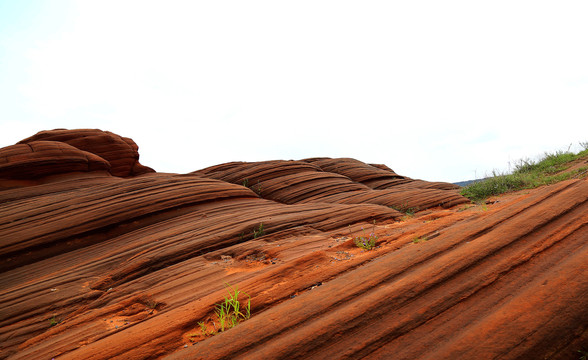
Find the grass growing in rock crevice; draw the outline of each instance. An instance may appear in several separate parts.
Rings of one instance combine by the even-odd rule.
[[[197,322],[200,328],[203,336],[207,337],[208,336],[215,335],[219,332],[223,332],[236,326],[241,322],[250,318],[251,314],[251,299],[248,294],[238,290],[237,286],[233,287],[229,284],[225,283],[228,292],[228,296],[225,296],[224,301],[218,304],[216,304],[215,311],[216,318],[218,319],[219,327],[217,327],[215,322],[210,319],[215,330],[208,330],[207,325],[203,322]],[[246,295],[248,299],[243,307],[239,298],[240,293]],[[197,336],[193,334],[189,336],[191,337]]]
[[[520,160],[515,164],[514,171],[509,174],[501,174],[494,171],[491,177],[481,181],[473,183],[463,188],[461,192],[462,195],[469,198],[474,201],[482,201],[491,196],[502,194],[508,192],[539,187],[539,186],[552,184],[575,177],[583,177],[587,176],[588,166],[569,171],[565,171],[570,167],[570,163],[575,160],[588,156],[588,143],[580,143],[585,149],[576,154],[566,151],[558,151],[552,154],[546,153],[544,157],[538,161],[533,161],[528,159]]]

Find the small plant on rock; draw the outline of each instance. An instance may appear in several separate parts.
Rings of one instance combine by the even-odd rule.
[[[204,336],[215,335],[216,333],[216,331],[212,330],[213,331],[209,331],[206,326],[203,322],[198,322],[198,324]],[[191,337],[195,337],[196,335],[197,334],[192,334]]]
[[[53,318],[48,319],[49,323],[51,327],[55,326],[61,322],[63,320],[55,316],[51,317]]]
[[[152,298],[148,298],[146,302],[146,306],[150,309],[153,310],[157,309],[157,308],[160,304],[156,300]]]
[[[422,242],[430,240],[425,236],[420,236],[422,237],[417,237],[412,240],[412,242],[416,244]]]
[[[419,207],[418,206],[414,207],[410,207],[407,201],[403,204],[399,205],[391,206],[391,208],[400,212],[404,213],[407,218],[412,218],[415,214],[415,213],[419,211]]]
[[[374,219],[373,224],[372,232],[368,235],[366,236],[365,231],[363,236],[353,237],[352,235],[352,238],[354,238],[354,242],[356,246],[363,249],[364,250],[371,250],[375,247],[378,236],[375,235],[375,226],[376,222]],[[351,234],[351,230],[349,226],[350,235]],[[364,230],[362,226],[362,231]]]
[[[253,232],[254,238],[260,237],[265,235],[264,226],[263,228],[263,223],[260,223],[259,228],[257,229],[254,228]]]
[[[218,319],[218,327],[212,317],[210,317],[206,320],[211,322],[214,330],[208,330],[206,323],[201,321],[197,323],[200,328],[202,334],[204,337],[215,335],[219,332],[222,332],[233,328],[241,322],[250,318],[251,312],[251,303],[250,296],[247,294],[238,290],[237,285],[233,288],[230,284],[225,283],[228,293],[223,302],[215,305],[215,314]],[[243,308],[238,296],[242,293],[244,294],[249,298]],[[188,335],[192,342],[194,337],[199,336],[195,333]]]
[[[224,331],[234,327],[241,322],[250,318],[251,302],[248,294],[244,293],[249,299],[246,304],[246,305],[242,310],[239,299],[238,299],[240,292],[237,287],[233,288],[227,282],[226,285],[229,294],[224,301],[216,305],[215,313],[219,319],[220,331]]]

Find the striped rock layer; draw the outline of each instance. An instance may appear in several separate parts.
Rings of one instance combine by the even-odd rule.
[[[25,141],[31,151],[9,147],[0,149],[0,180],[0,316],[0,358],[5,359],[401,359],[529,359],[533,358],[578,359],[588,343],[588,180],[570,180],[552,186],[505,196],[485,205],[469,204],[451,184],[425,182],[400,176],[384,165],[370,165],[351,159],[314,159],[223,164],[187,174],[167,174],[145,171],[137,176],[138,157],[118,148],[132,140],[112,135],[115,145],[111,151],[105,146],[83,146],[69,137]],[[252,317],[223,332],[214,311],[231,289],[238,289],[242,307],[250,300]],[[354,238],[377,236],[376,248],[366,252],[355,245]],[[33,156],[13,157],[18,154],[46,152],[41,161]],[[37,172],[26,173],[25,161],[32,161]],[[128,160],[116,162],[116,153]]]

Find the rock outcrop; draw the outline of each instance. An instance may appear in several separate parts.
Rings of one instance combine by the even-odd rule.
[[[14,182],[0,189],[0,359],[291,359],[299,358],[322,359],[464,359],[477,358],[526,359],[534,358],[577,359],[588,343],[588,181],[578,179],[502,197],[484,205],[470,204],[451,184],[427,182],[400,176],[384,165],[368,165],[352,159],[315,158],[298,161],[237,162],[224,164],[182,175],[155,173],[139,165],[135,142],[100,130],[60,131],[0,149],[0,178]],[[251,317],[228,331],[205,335],[199,323],[210,331],[219,326],[214,307],[227,295],[226,284],[237,287],[251,303]],[[354,237],[377,235],[376,249],[364,251],[354,245]],[[49,181],[33,181],[58,175]]]
[[[234,162],[210,167],[192,173],[205,177],[208,177],[246,186],[257,192],[261,197],[286,204],[317,202],[354,204],[369,203],[387,206],[400,210],[422,210],[436,206],[449,207],[470,202],[459,194],[455,185],[444,183],[434,183],[402,177],[389,170],[366,164],[354,159],[341,159],[317,158],[297,161]]]
[[[25,144],[17,144],[0,149],[0,179],[8,179],[23,180],[41,178],[52,175],[64,173],[102,171],[108,171],[111,167],[110,163],[104,159],[92,153],[81,150],[68,144],[54,141],[32,141]]]
[[[42,131],[26,139],[20,141],[19,144],[27,144],[39,141],[49,141],[58,143],[65,143],[85,152],[94,154],[108,162],[111,165],[109,171],[113,176],[124,177],[134,176],[155,171],[138,163],[139,156],[138,147],[132,139],[119,136],[111,132],[94,129],[79,129],[75,130],[59,129],[47,131]],[[54,161],[59,162],[59,158]]]

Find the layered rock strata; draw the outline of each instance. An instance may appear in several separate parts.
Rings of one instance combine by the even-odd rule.
[[[501,197],[483,205],[468,203],[451,184],[420,181],[400,176],[385,165],[370,165],[351,159],[316,158],[299,161],[233,162],[182,175],[156,173],[140,164],[133,140],[97,130],[56,130],[42,133],[0,151],[0,359],[294,359],[298,358],[439,359],[497,358],[504,359],[578,359],[578,351],[588,351],[588,181],[579,179]],[[227,284],[242,291],[242,300],[251,300],[251,318],[226,331],[206,336],[199,323],[209,331],[218,330],[215,308],[227,295]],[[367,252],[355,246],[355,238],[377,236],[376,248]]]

